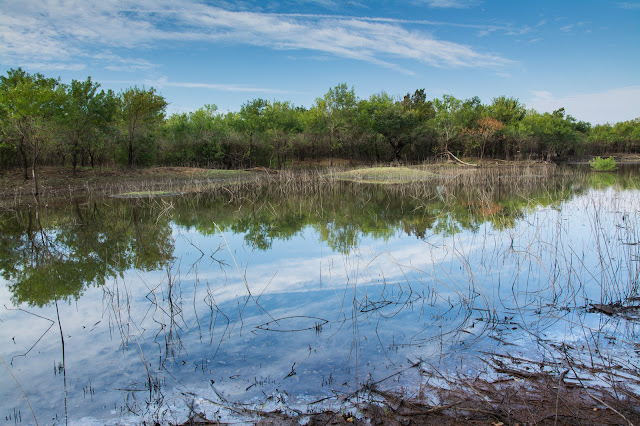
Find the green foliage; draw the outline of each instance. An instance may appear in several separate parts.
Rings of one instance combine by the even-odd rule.
[[[353,147],[357,107],[358,100],[353,87],[350,90],[345,82],[332,88],[321,98],[316,99],[316,103],[313,107],[319,110],[319,116],[323,118],[327,131],[328,142],[330,154],[332,159],[343,150],[345,144],[349,144],[349,152],[353,155]]]
[[[20,68],[9,70],[6,76],[0,76],[0,115],[3,119],[1,128],[3,143],[12,146],[18,153],[22,162],[25,181],[29,176],[27,168],[31,167],[33,177],[36,178],[36,167],[42,156],[45,156],[55,140],[55,128],[56,121],[63,113],[62,102],[64,94],[64,90],[57,80],[46,78],[40,74],[29,74]],[[38,194],[38,188],[37,179],[34,179],[34,194]]]
[[[483,105],[479,98],[459,99],[449,94],[429,101],[423,88],[397,99],[385,93],[371,95],[368,99],[358,99],[354,88],[342,83],[331,88],[308,109],[295,106],[290,102],[257,98],[244,103],[239,111],[219,114],[215,105],[206,105],[194,111],[173,114],[165,120],[167,101],[152,88],[128,88],[116,95],[112,92],[100,90],[100,85],[89,77],[84,81],[73,80],[68,86],[39,74],[29,74],[19,68],[10,70],[0,80],[0,165],[7,167],[22,165],[26,180],[29,166],[34,170],[37,163],[70,164],[74,171],[78,165],[113,163],[136,165],[170,165],[233,168],[260,166],[281,168],[298,160],[346,159],[350,162],[386,162],[393,161],[422,162],[436,155],[448,154],[511,159],[530,157],[552,159],[578,154],[600,155],[609,152],[640,152],[640,118],[614,124],[592,125],[569,116],[562,107],[551,113],[529,112],[518,99],[502,95],[492,99],[491,104]]]
[[[466,130],[474,128],[478,126],[478,122],[482,117],[484,109],[479,98],[475,97],[464,101],[456,98],[450,95],[443,95],[442,99],[435,99],[433,103],[435,110],[435,117],[430,121],[438,137],[438,147],[439,153],[448,153],[453,151],[460,152],[464,152],[466,148],[462,137]]]
[[[505,96],[501,96],[493,99],[491,105],[487,108],[489,116],[501,122],[506,125],[511,125],[522,120],[526,114],[526,109],[517,99]]]
[[[103,285],[108,278],[114,277],[133,267],[144,270],[158,269],[166,262],[171,260],[173,249],[172,233],[168,217],[161,214],[159,205],[134,199],[112,201],[108,204],[99,203],[66,205],[61,208],[41,210],[30,208],[16,213],[0,215],[0,274],[7,280],[15,303],[27,303],[33,306],[43,306],[57,299],[71,300],[80,296],[88,285]]]
[[[60,121],[67,135],[64,147],[71,155],[72,168],[75,175],[79,157],[85,153],[90,157],[91,165],[94,166],[95,160],[106,148],[104,135],[108,132],[108,126],[112,121],[117,107],[115,94],[111,91],[97,91],[101,85],[92,81],[90,76],[83,82],[72,80],[71,85],[65,87],[65,95],[63,107],[64,111]]]
[[[166,108],[168,104],[163,97],[157,94],[153,88],[149,89],[134,87],[121,92],[118,97],[119,112],[119,118],[124,136],[123,140],[126,146],[127,152],[127,162],[130,169],[134,166],[139,156],[142,162],[150,164],[156,159],[149,158],[148,149],[143,151],[142,147],[147,148],[154,148],[149,145],[153,141],[152,134],[159,126],[163,121]],[[144,158],[140,155],[141,151],[145,153]]]
[[[621,122],[619,122],[614,125],[608,124],[598,125],[589,130],[587,140],[590,145],[591,151],[595,154],[599,154],[607,152],[638,152],[640,149],[640,117],[633,120]]]
[[[617,169],[617,165],[614,157],[602,158],[598,156],[592,159],[589,163],[592,169],[596,171],[603,172],[613,171]]]
[[[412,111],[405,109],[399,104],[392,104],[374,112],[374,128],[376,132],[383,136],[392,149],[394,160],[400,160],[400,155],[405,146],[411,144],[414,139],[413,134],[419,123],[418,115]]]
[[[551,113],[540,114],[534,111],[530,111],[521,122],[519,129],[520,134],[527,138],[532,142],[529,146],[530,150],[540,153],[549,160],[561,156],[573,154],[580,139],[579,133],[575,131],[575,120],[570,116],[565,116],[564,107]]]
[[[229,127],[217,110],[217,106],[209,104],[193,112],[176,114],[171,115],[165,122],[160,139],[161,163],[166,164],[176,164],[186,166],[199,166],[209,167],[222,165],[225,155],[223,143],[229,132]]]

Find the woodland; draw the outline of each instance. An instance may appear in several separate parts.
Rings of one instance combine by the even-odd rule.
[[[429,99],[424,89],[394,97],[384,92],[361,98],[345,83],[332,87],[309,108],[295,105],[288,101],[253,99],[243,104],[238,112],[221,113],[214,104],[207,104],[194,111],[167,115],[168,100],[152,87],[130,87],[117,93],[100,89],[100,84],[89,77],[84,81],[73,80],[69,85],[38,73],[30,74],[17,67],[0,76],[0,169],[22,168],[25,180],[37,176],[37,167],[47,165],[70,167],[74,175],[79,168],[111,166],[134,167],[161,166],[182,166],[233,169],[264,167],[279,169],[295,163],[323,161],[333,165],[335,160],[363,163],[381,163],[390,162],[419,163],[443,156],[504,159],[508,160],[529,159],[556,160],[578,155],[600,155],[606,153],[637,153],[640,149],[640,118],[611,124],[593,125],[573,117],[562,108],[548,114],[529,109],[517,99],[501,94],[485,105],[478,97],[459,99],[450,95]]]

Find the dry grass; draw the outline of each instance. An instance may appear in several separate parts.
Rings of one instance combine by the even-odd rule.
[[[428,171],[415,168],[403,167],[374,167],[372,168],[361,168],[337,173],[336,176],[339,179],[357,182],[378,183],[388,184],[397,183],[409,183],[429,179],[438,175]]]
[[[252,171],[207,169],[183,167],[159,167],[134,169],[116,168],[94,169],[82,168],[77,170],[75,177],[69,167],[43,167],[39,170],[40,202],[47,203],[63,202],[70,197],[94,195],[107,196],[155,196],[171,194],[200,192],[222,184],[249,180],[261,174]],[[24,180],[21,169],[13,169],[0,172],[0,208],[33,203],[33,179]]]

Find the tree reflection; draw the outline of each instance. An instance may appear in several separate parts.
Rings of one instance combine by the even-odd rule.
[[[511,228],[529,211],[539,206],[554,205],[589,187],[589,177],[565,174],[562,178],[533,176],[505,185],[499,176],[465,182],[456,180],[403,185],[384,185],[338,182],[286,191],[279,185],[257,185],[173,198],[170,205],[161,199],[115,199],[80,201],[58,208],[30,208],[0,214],[0,267],[2,275],[9,282],[14,304],[45,305],[56,299],[77,299],[88,285],[98,286],[132,268],[148,271],[164,268],[172,259],[174,248],[171,224],[196,230],[205,235],[213,235],[221,230],[243,234],[247,245],[258,250],[270,250],[274,240],[288,240],[310,228],[334,251],[346,254],[357,248],[364,237],[386,240],[400,233],[426,240],[433,235],[451,236],[464,230],[476,232],[485,224],[499,230]]]
[[[238,195],[223,191],[177,200],[173,218],[176,224],[195,229],[204,234],[215,234],[220,230],[243,234],[247,244],[259,250],[269,250],[274,240],[289,239],[311,226],[318,234],[320,239],[336,252],[347,253],[358,247],[360,241],[365,237],[386,240],[399,232],[425,240],[431,235],[450,236],[466,230],[477,232],[483,224],[488,224],[498,230],[511,229],[525,213],[539,206],[555,205],[585,189],[586,185],[579,185],[575,177],[547,178],[533,177],[529,179],[519,179],[516,184],[502,185],[499,175],[479,185],[437,185],[433,182],[390,186],[361,183],[334,182],[328,186],[318,186],[285,193],[276,185],[253,188]]]
[[[27,303],[33,306],[43,306],[57,299],[71,300],[80,296],[88,285],[102,285],[109,278],[120,274],[130,268],[148,270],[159,269],[173,251],[169,218],[158,216],[158,208],[139,200],[126,200],[106,203],[96,202],[82,204],[78,201],[64,208],[50,208],[30,207],[15,213],[5,213],[0,216],[0,268],[3,277],[10,282],[9,287],[13,295],[13,304]]]

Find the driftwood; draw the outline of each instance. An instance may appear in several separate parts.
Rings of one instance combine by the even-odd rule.
[[[461,164],[472,167],[479,167],[479,165],[468,163],[461,160],[454,155],[449,151],[446,151],[445,154],[450,157],[452,158]]]

